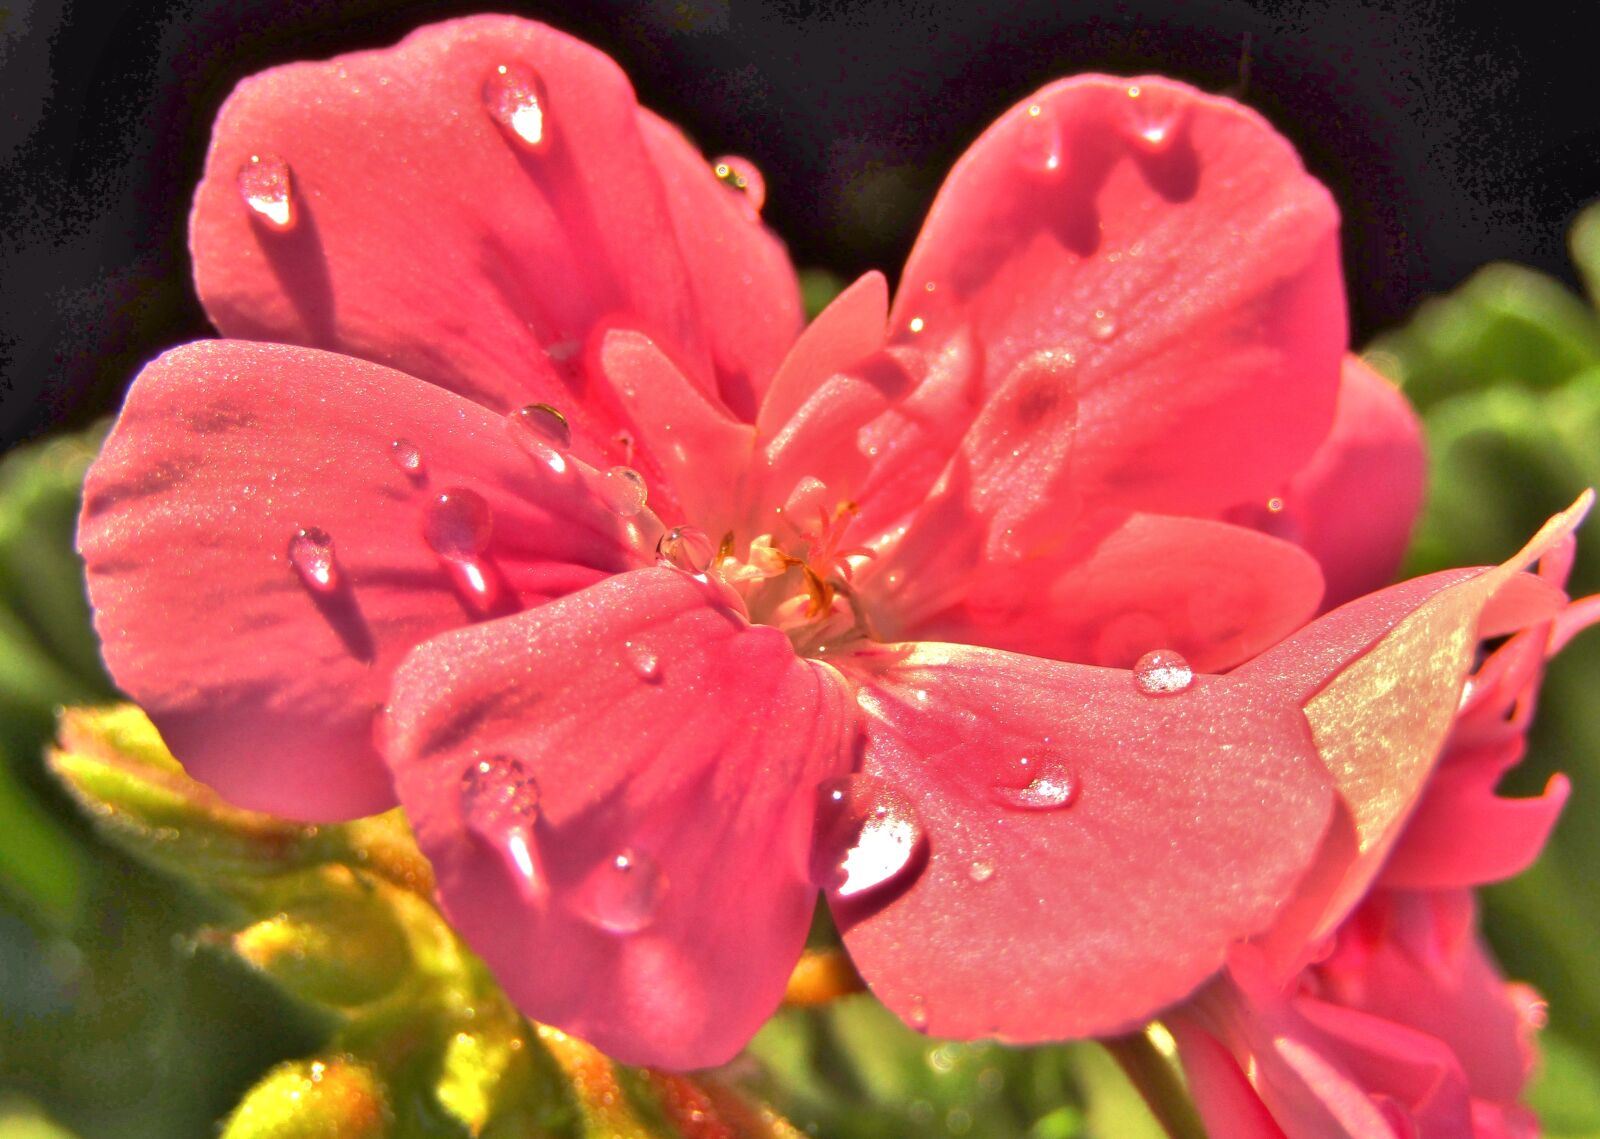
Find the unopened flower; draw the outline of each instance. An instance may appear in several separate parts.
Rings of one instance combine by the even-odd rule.
[[[884,278],[869,273],[801,333],[793,270],[759,219],[760,178],[737,159],[710,164],[635,100],[611,61],[556,31],[510,18],[482,17],[427,27],[393,49],[280,68],[242,84],[221,112],[191,224],[199,292],[225,339],[178,348],[143,371],[87,487],[81,542],[109,665],[194,772],[243,804],[303,818],[337,818],[403,804],[436,871],[442,907],[523,1009],[626,1060],[687,1068],[727,1060],[778,1003],[821,887],[869,984],[906,1022],[944,1035],[1034,1041],[1123,1030],[1190,992],[1290,903],[1340,804],[1376,852],[1419,793],[1449,722],[1480,620],[1577,518],[1564,517],[1509,566],[1421,580],[1306,625],[1337,568],[1342,600],[1391,573],[1421,484],[1414,423],[1392,390],[1348,360],[1334,206],[1283,140],[1247,109],[1167,81],[1087,77],[1054,84],[1003,116],[959,163],[933,209],[891,308]],[[1357,565],[1344,562],[1340,532],[1393,515]],[[1392,772],[1369,740],[1377,724],[1408,761]],[[1365,472],[1362,494],[1340,490],[1341,472]],[[1409,672],[1399,699],[1381,669]]]

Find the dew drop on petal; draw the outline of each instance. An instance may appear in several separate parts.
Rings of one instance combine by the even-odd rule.
[[[1104,342],[1115,336],[1117,329],[1117,324],[1115,318],[1107,309],[1097,309],[1093,313],[1089,326],[1090,335],[1094,340]]]
[[[1152,696],[1172,695],[1183,692],[1193,684],[1195,677],[1194,669],[1183,656],[1175,651],[1166,649],[1157,649],[1146,653],[1135,663],[1133,673],[1135,684],[1141,693]]]
[[[748,160],[735,156],[725,156],[714,161],[712,169],[718,180],[743,194],[751,208],[759,213],[766,199],[766,188],[764,179],[757,168]]]
[[[1018,161],[1027,172],[1043,175],[1056,175],[1064,165],[1062,133],[1055,111],[1049,105],[1032,104],[1025,111],[1018,129]]]
[[[657,544],[657,554],[660,561],[690,573],[703,573],[709,568],[715,553],[715,547],[703,530],[692,526],[680,526],[663,533]]]
[[[972,882],[979,884],[987,882],[993,878],[995,871],[994,863],[984,860],[975,860],[969,864],[968,876]]]
[[[518,758],[497,754],[472,762],[461,778],[459,794],[460,808],[467,825],[487,838],[498,839],[503,831],[511,827],[530,827],[538,818],[541,796],[538,784]]]
[[[411,478],[421,478],[425,473],[425,465],[422,453],[419,447],[409,440],[401,438],[393,441],[390,448],[390,457],[396,468]]]
[[[274,230],[282,232],[293,229],[296,219],[292,173],[287,162],[273,154],[252,155],[237,171],[237,180],[241,197],[256,218]]]
[[[905,1020],[908,1026],[918,1031],[925,1031],[929,1023],[929,1015],[925,999],[920,996],[913,996]]]
[[[507,418],[507,427],[514,440],[525,450],[547,461],[552,454],[558,455],[570,448],[572,437],[568,421],[560,411],[548,404],[538,403],[525,406],[509,414]]]
[[[1059,810],[1070,807],[1078,800],[1082,785],[1073,771],[1047,752],[1017,757],[991,788],[992,799],[1004,806],[1020,810],[1041,811]]]
[[[316,593],[329,594],[338,590],[341,583],[332,540],[324,530],[314,527],[298,529],[289,540],[287,554],[290,563],[306,587]]]
[[[487,549],[492,533],[493,519],[489,506],[480,494],[469,489],[456,487],[439,494],[424,509],[423,536],[430,547],[441,557],[457,561],[469,561]]]
[[[637,515],[646,505],[648,490],[643,476],[629,467],[618,466],[610,469],[602,476],[600,490],[601,496],[609,510],[620,517],[631,517]]]
[[[610,933],[624,935],[636,933],[646,928],[655,920],[668,888],[666,876],[651,856],[631,848],[624,848],[606,859],[589,874],[581,888],[585,912],[593,924]]]
[[[640,679],[653,683],[661,678],[661,667],[659,657],[655,652],[642,645],[630,641],[624,643],[624,654],[630,668]]]
[[[877,777],[858,774],[824,781],[818,785],[816,827],[810,861],[811,881],[837,898],[855,897],[901,879],[915,868],[926,841],[926,833],[916,810],[907,797]]]
[[[549,104],[547,91],[540,75],[531,68],[514,63],[499,65],[488,74],[482,86],[482,99],[487,112],[496,123],[530,149],[541,150],[547,145],[550,137],[548,117]]]

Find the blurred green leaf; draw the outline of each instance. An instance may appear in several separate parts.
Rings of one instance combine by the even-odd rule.
[[[799,270],[799,277],[803,309],[807,320],[813,320],[844,289],[845,281],[835,274],[825,269],[812,268]]]
[[[1600,1139],[1600,1068],[1589,1054],[1555,1032],[1544,1036],[1541,1066],[1529,1095],[1529,1103],[1539,1115],[1547,1139]]]

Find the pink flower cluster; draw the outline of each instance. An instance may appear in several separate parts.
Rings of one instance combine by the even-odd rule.
[[[639,106],[614,63],[561,33],[509,17],[479,17],[424,28],[392,49],[279,68],[243,83],[222,110],[191,222],[198,291],[224,339],[179,347],[144,369],[88,482],[80,539],[108,664],[191,770],[243,805],[306,819],[339,819],[402,804],[436,872],[441,906],[523,1009],[630,1061],[688,1068],[726,1061],[777,1006],[821,890],[867,983],[907,1023],[944,1036],[1039,1041],[1126,1031],[1197,993],[1173,1018],[1197,1079],[1298,1136],[1294,1106],[1337,1085],[1426,1115],[1430,1101],[1367,1075],[1350,1017],[1377,1018],[1450,1047],[1458,987],[1501,992],[1471,939],[1462,888],[1533,854],[1561,799],[1503,805],[1490,791],[1519,735],[1498,712],[1527,705],[1554,622],[1575,626],[1558,581],[1522,572],[1569,550],[1576,507],[1503,567],[1441,574],[1387,590],[1422,494],[1419,431],[1402,397],[1347,353],[1335,207],[1285,142],[1249,109],[1165,80],[1085,77],[1052,84],[1004,115],[958,163],[935,203],[894,297],[869,273],[802,330],[796,276],[761,219],[761,178],[740,159],[706,162],[679,133]],[[1462,811],[1515,829],[1486,869],[1435,853]],[[1516,1098],[1497,1056],[1473,1112]],[[1520,631],[1479,669],[1456,721],[1480,638]],[[1412,1006],[1405,969],[1436,964],[1428,1006]]]

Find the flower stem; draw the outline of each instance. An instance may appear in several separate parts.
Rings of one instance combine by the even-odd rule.
[[[1115,1060],[1142,1097],[1155,1118],[1171,1139],[1207,1139],[1207,1132],[1180,1077],[1172,1064],[1145,1033],[1133,1033],[1125,1036],[1105,1039],[1099,1042]]]

